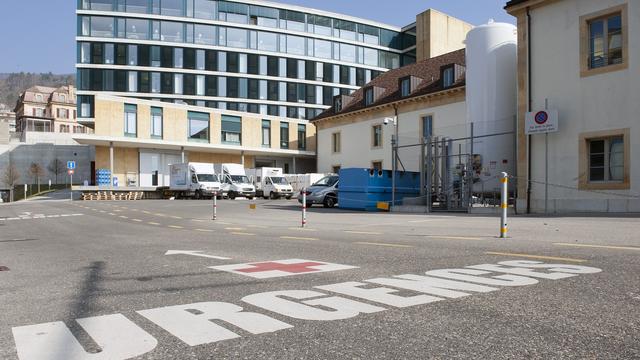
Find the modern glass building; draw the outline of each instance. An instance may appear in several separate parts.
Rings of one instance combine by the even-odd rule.
[[[94,117],[94,96],[99,93],[265,115],[300,120],[311,119],[330,106],[334,96],[349,94],[385,71],[415,62],[416,56],[415,24],[403,29],[371,21],[313,9],[256,0],[217,1],[211,0],[78,0],[77,61],[78,119],[90,125]]]

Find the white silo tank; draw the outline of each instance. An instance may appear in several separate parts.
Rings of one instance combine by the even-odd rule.
[[[513,24],[490,22],[487,24],[476,27],[469,31],[466,40],[466,103],[468,124],[473,122],[474,136],[478,136],[510,132],[515,132],[510,135],[475,138],[473,151],[476,161],[474,172],[474,193],[493,193],[500,188],[499,176],[502,171],[515,176],[515,136],[517,107],[517,29]]]

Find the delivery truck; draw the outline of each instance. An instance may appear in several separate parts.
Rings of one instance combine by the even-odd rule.
[[[236,164],[228,163],[226,164],[215,164],[214,167],[215,173],[218,174],[221,184],[223,196],[227,197],[232,200],[238,197],[244,197],[250,200],[256,196],[256,189],[247,176],[243,164]]]
[[[248,174],[256,188],[256,196],[265,198],[266,199],[279,199],[284,196],[288,200],[292,198],[294,193],[292,186],[284,176],[282,168],[272,168],[264,167],[255,169],[248,170]]]
[[[217,195],[221,196],[222,186],[218,176],[214,170],[214,164],[189,162],[191,163],[170,164],[170,187],[164,191],[177,198],[193,198],[197,199],[206,198],[211,198]]]

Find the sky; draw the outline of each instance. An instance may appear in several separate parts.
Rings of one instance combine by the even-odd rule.
[[[2,1],[0,12],[4,14],[13,14],[17,16],[4,16],[0,24],[0,73],[19,72],[51,72],[55,74],[67,74],[75,72],[76,49],[75,41],[76,31],[76,19],[75,14],[76,0],[21,0],[17,1]],[[433,8],[475,25],[486,23],[490,19],[497,21],[515,23],[515,19],[502,10],[506,0],[275,0],[279,2],[314,8],[364,18],[402,27],[415,21],[415,15],[429,8]]]

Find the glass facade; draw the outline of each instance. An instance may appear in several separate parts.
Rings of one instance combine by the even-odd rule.
[[[306,12],[228,1],[206,0],[78,0],[78,90],[87,100],[78,106],[80,116],[93,116],[92,96],[99,92],[116,92],[143,99],[159,99],[166,101],[300,119],[311,119],[330,106],[334,95],[351,93],[383,72],[415,61],[415,50],[405,51],[415,46],[415,35],[359,22],[314,14],[313,9]],[[150,72],[149,66],[157,69]]]

